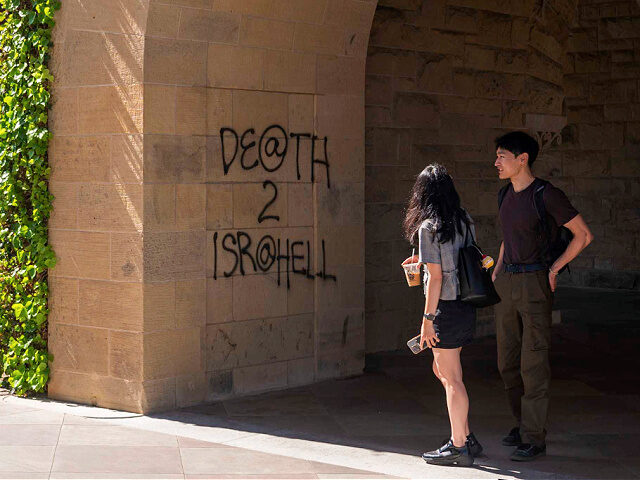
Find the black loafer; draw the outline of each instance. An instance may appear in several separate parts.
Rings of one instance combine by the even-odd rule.
[[[515,461],[524,462],[533,460],[538,457],[546,455],[546,445],[540,446],[529,444],[521,444],[510,457],[511,461]]]
[[[421,457],[429,464],[445,466],[470,466],[473,464],[474,460],[467,443],[462,447],[455,447],[451,441],[448,441],[445,445],[437,450],[424,453]]]
[[[479,442],[472,431],[466,438],[470,452],[474,458],[476,458],[482,455],[483,449],[482,445]],[[451,440],[449,439],[445,439],[441,442],[443,444],[441,448],[445,447]]]
[[[519,427],[514,427],[507,436],[503,437],[502,441],[502,445],[507,446],[519,446],[522,442]]]

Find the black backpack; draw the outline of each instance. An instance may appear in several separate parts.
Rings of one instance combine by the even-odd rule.
[[[534,205],[540,224],[539,234],[544,240],[545,248],[542,261],[549,267],[562,255],[573,238],[572,232],[566,227],[556,225],[553,217],[547,215],[543,197],[544,190],[550,182],[540,179],[536,179],[537,184],[534,193]],[[501,188],[498,194],[498,207],[499,211],[510,184],[510,183]],[[557,226],[557,233],[554,239],[552,237],[552,224]],[[557,273],[560,273],[566,269],[570,271],[568,263]]]

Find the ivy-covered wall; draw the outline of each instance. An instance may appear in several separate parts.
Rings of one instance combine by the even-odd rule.
[[[47,126],[52,77],[47,67],[49,56],[54,13],[61,6],[57,0],[0,0],[0,345],[2,385],[19,395],[44,391],[49,377],[47,345],[47,300],[48,294],[47,269],[55,265],[55,255],[48,243],[47,226],[53,198],[48,189],[49,168],[47,154],[50,135]]]

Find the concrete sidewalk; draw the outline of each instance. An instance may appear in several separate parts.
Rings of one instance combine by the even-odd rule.
[[[379,355],[369,363],[368,372],[360,377],[326,382],[282,392],[273,392],[155,415],[146,416],[38,399],[0,398],[0,478],[190,478],[360,478],[623,479],[640,478],[640,457],[636,446],[640,440],[640,401],[639,362],[637,356],[617,356],[615,347],[622,341],[614,328],[605,332],[595,325],[596,335],[581,335],[579,343],[570,324],[555,326],[552,359],[553,376],[547,456],[528,464],[517,464],[508,459],[512,449],[500,446],[500,438],[513,426],[495,364],[495,339],[480,340],[463,351],[465,378],[471,402],[470,425],[487,452],[472,468],[438,467],[425,464],[419,456],[424,450],[436,448],[449,432],[443,390],[431,373],[429,351],[416,356],[406,353]],[[593,337],[597,343],[584,342]]]

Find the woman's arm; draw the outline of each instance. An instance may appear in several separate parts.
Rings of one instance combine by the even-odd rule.
[[[426,286],[425,305],[424,314],[436,314],[442,287],[442,269],[440,264],[431,263],[427,263],[426,268],[429,276],[428,277]],[[428,320],[423,317],[421,331],[421,346],[426,342],[428,347],[435,347],[440,340],[435,333],[432,320]]]

